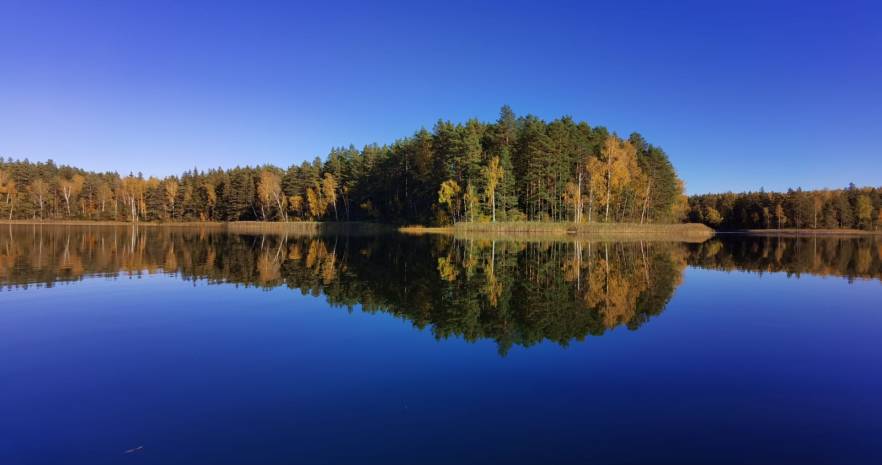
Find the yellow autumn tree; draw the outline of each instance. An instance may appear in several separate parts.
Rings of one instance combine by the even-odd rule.
[[[315,186],[313,187],[308,187],[306,192],[307,196],[307,202],[309,209],[310,215],[314,220],[322,217],[326,211],[327,205],[322,196],[320,186]]]
[[[458,219],[459,207],[459,196],[461,189],[458,183],[454,179],[450,179],[443,182],[440,187],[438,194],[438,198],[439,204],[446,206],[447,210],[450,215],[453,222],[455,223]]]
[[[596,157],[590,155],[585,165],[585,169],[587,174],[588,194],[588,215],[587,222],[591,223],[596,208],[596,204],[595,200],[599,193],[603,192],[606,188],[606,178],[603,173],[605,169],[604,163]]]
[[[327,204],[332,206],[334,211],[335,220],[339,220],[337,209],[337,193],[338,183],[335,177],[330,173],[325,173],[325,174],[322,180],[321,192],[324,199]]]
[[[164,187],[164,191],[165,199],[167,207],[170,211],[170,217],[174,217],[176,199],[179,187],[179,183],[173,178],[170,178],[165,181]]]
[[[268,169],[265,169],[260,172],[257,189],[258,193],[258,198],[261,208],[262,215],[266,221],[266,209],[276,207],[278,214],[284,221],[288,221],[287,213],[284,204],[286,201],[281,188],[281,177],[276,173]]]
[[[567,182],[564,189],[563,196],[563,201],[565,205],[573,209],[573,221],[577,223],[581,223],[580,212],[582,207],[581,192],[578,184],[571,182]]]
[[[469,217],[469,221],[475,221],[476,210],[478,209],[480,199],[474,187],[471,183],[468,183],[466,190],[463,196],[463,199],[467,216]]]
[[[610,208],[612,201],[612,195],[619,192],[631,182],[632,178],[637,176],[640,171],[637,163],[635,147],[627,141],[622,140],[614,135],[609,135],[605,141],[601,153],[601,158],[605,165],[606,183],[606,192],[604,221],[609,223],[610,215]]]
[[[140,207],[143,196],[144,188],[144,179],[130,175],[122,180],[120,187],[120,195],[129,211],[132,222],[137,222],[140,217]]]
[[[304,197],[298,194],[288,197],[288,203],[289,209],[296,217],[301,218],[303,213],[304,203]]]
[[[483,170],[486,181],[485,195],[491,207],[491,221],[496,222],[496,191],[499,184],[502,180],[505,174],[500,162],[500,158],[497,156],[491,159],[488,164]]]
[[[709,206],[705,207],[704,216],[705,221],[710,225],[715,227],[720,225],[723,219],[719,212],[716,208]]]

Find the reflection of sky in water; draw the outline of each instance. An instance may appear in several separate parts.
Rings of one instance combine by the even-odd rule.
[[[592,459],[605,464],[650,461],[734,463],[873,463],[882,458],[876,439],[882,431],[880,389],[882,318],[877,307],[882,285],[878,282],[766,274],[728,273],[689,268],[667,309],[634,332],[623,328],[564,347],[548,342],[527,348],[514,347],[501,358],[492,339],[469,343],[458,337],[441,341],[390,315],[330,308],[323,297],[312,297],[281,287],[270,290],[182,281],[176,276],[154,275],[136,279],[93,278],[52,289],[16,289],[0,294],[0,378],[3,382],[0,458],[3,463],[117,463],[124,458],[141,463],[250,463],[324,462],[451,463],[463,457],[519,463]],[[123,457],[122,451],[143,445],[138,457]]]

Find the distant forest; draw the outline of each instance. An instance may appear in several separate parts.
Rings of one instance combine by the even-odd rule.
[[[634,133],[625,140],[601,127],[593,127],[566,117],[547,122],[534,116],[517,117],[506,105],[495,123],[484,123],[471,118],[464,125],[440,120],[431,131],[423,129],[392,144],[332,149],[326,158],[282,168],[270,165],[201,171],[197,169],[161,179],[138,174],[96,173],[69,166],[0,159],[0,213],[4,219],[58,219],[137,221],[372,221],[399,224],[448,224],[460,221],[545,221],[667,223],[682,221],[688,208],[682,184],[664,151]]]
[[[703,223],[716,229],[849,229],[882,230],[882,188],[858,188],[852,184],[847,189],[806,191],[792,189],[785,193],[766,192],[730,193],[697,195],[689,197],[689,220]]]

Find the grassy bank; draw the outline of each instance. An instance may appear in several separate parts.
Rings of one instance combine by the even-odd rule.
[[[398,231],[405,234],[415,235],[432,234],[450,234],[454,233],[454,229],[452,226],[442,227],[433,227],[421,226],[418,225],[414,226],[403,226],[398,228]]]
[[[347,222],[272,222],[252,221],[230,222],[139,222],[135,223],[114,221],[56,220],[20,220],[4,221],[0,220],[0,224],[60,226],[118,226],[193,228],[214,228],[230,232],[248,234],[375,234],[391,232],[395,230],[393,226],[375,223]]]
[[[559,222],[513,222],[479,223],[464,222],[455,224],[454,230],[457,234],[478,232],[485,233],[530,234],[544,234],[599,235],[660,235],[683,236],[696,236],[709,237],[714,233],[713,229],[701,224],[642,224],[620,223],[600,223],[582,224]]]
[[[136,225],[140,227],[200,227],[223,228],[226,223],[218,222],[137,222],[137,223],[118,221],[102,221],[80,220],[0,220],[0,224],[5,225],[25,225],[66,226],[131,226]]]
[[[640,240],[663,240],[689,242],[702,242],[713,236],[714,232],[710,227],[700,224],[582,224],[559,222],[509,222],[481,223],[464,222],[446,227],[410,226],[399,228],[400,232],[407,234],[454,234],[457,238],[470,239],[524,240],[560,240],[564,238],[593,239],[611,239],[619,241]]]
[[[226,230],[230,232],[252,234],[274,233],[279,234],[377,234],[394,232],[395,228],[390,225],[377,223],[355,222],[308,222],[304,221],[290,222],[239,221],[235,222],[224,223]]]

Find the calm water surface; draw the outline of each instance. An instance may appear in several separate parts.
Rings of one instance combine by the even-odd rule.
[[[241,235],[176,228],[1,226],[0,245],[0,464],[553,463],[882,464],[882,243],[879,239],[718,237],[701,244],[652,242],[459,240],[444,236],[300,237]]]

